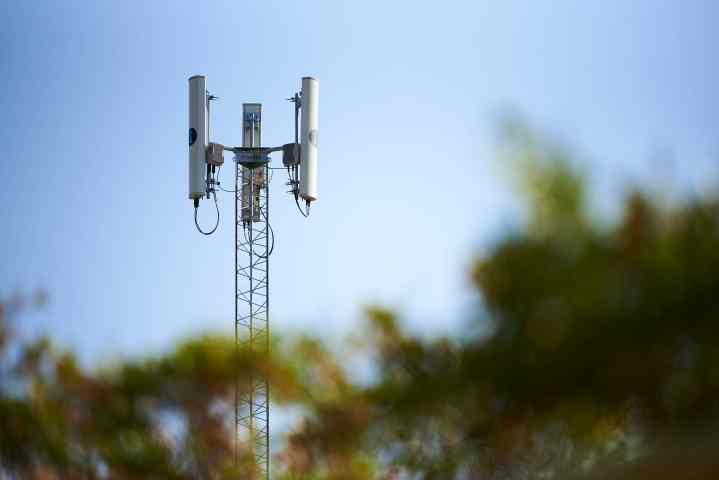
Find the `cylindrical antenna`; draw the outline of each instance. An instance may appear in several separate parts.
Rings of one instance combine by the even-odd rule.
[[[205,181],[205,159],[207,144],[206,81],[206,77],[201,75],[189,77],[189,193],[188,197],[196,202],[204,196],[206,188]]]
[[[317,199],[317,171],[318,149],[318,130],[319,82],[312,77],[302,77],[301,118],[301,130],[300,195],[308,204]]]

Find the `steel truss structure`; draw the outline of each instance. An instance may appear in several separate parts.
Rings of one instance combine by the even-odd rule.
[[[237,350],[263,356],[268,354],[270,346],[269,314],[269,266],[268,259],[274,240],[269,223],[269,166],[263,165],[251,170],[235,161],[235,339]],[[266,378],[255,373],[237,372],[235,391],[235,445],[236,465],[255,464],[254,476],[248,475],[242,477],[269,480],[270,470],[269,425],[269,386]],[[243,109],[243,147],[259,147],[261,143],[261,104],[244,104]],[[251,454],[251,460],[242,457]]]

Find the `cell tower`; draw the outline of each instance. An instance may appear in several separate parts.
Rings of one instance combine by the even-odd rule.
[[[274,170],[286,170],[291,193],[299,211],[306,218],[309,214],[310,203],[317,199],[318,117],[318,81],[310,76],[302,78],[301,91],[286,99],[294,103],[294,142],[275,147],[263,147],[261,142],[262,120],[262,106],[258,103],[243,103],[242,128],[242,147],[229,147],[210,141],[210,103],[218,97],[208,94],[205,75],[189,77],[189,198],[193,200],[195,223],[198,231],[206,235],[214,233],[219,224],[220,215],[216,197],[217,190],[234,193],[235,207],[234,223],[235,233],[235,340],[237,348],[260,354],[269,354],[270,342],[269,315],[269,258],[274,248],[275,239],[269,218],[269,202],[270,182]],[[269,429],[270,393],[267,379],[238,373],[235,386],[235,462],[239,464],[243,443],[253,462],[259,478],[269,479],[270,471]],[[201,198],[213,199],[218,219],[213,229],[204,232],[197,222],[197,212]],[[232,152],[235,166],[234,190],[222,189],[219,177],[225,151]],[[270,153],[282,152],[282,167],[270,167]],[[304,210],[300,204],[300,198],[304,203]]]

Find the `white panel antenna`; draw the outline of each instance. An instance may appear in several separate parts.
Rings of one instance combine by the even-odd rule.
[[[307,205],[317,199],[317,172],[318,150],[318,131],[319,83],[314,77],[302,77],[301,107],[302,111],[301,122],[301,144],[300,167],[300,195],[305,201]]]
[[[206,193],[205,171],[206,165],[205,155],[208,140],[206,136],[207,129],[206,94],[206,76],[196,75],[189,78],[189,193],[188,197],[197,203]]]

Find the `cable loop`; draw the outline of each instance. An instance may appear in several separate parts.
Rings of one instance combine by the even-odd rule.
[[[203,231],[200,227],[198,223],[197,217],[198,207],[195,207],[194,218],[195,224],[198,231],[204,235],[210,235],[214,233],[217,229],[219,225],[219,208],[217,202],[216,194],[213,190],[213,197],[216,210],[216,224],[213,229],[207,232]]]

